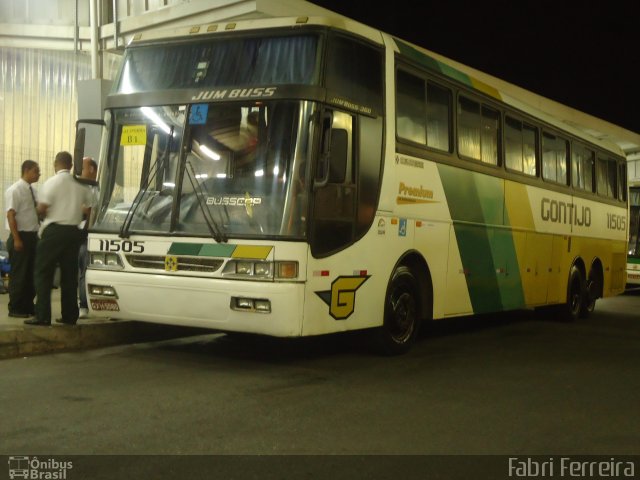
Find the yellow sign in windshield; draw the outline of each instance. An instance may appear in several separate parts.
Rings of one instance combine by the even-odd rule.
[[[126,125],[123,126],[120,144],[124,146],[131,145],[146,145],[146,125]]]

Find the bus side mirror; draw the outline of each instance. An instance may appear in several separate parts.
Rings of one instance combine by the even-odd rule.
[[[76,136],[75,141],[73,159],[73,174],[77,177],[81,176],[82,171],[84,152],[86,133],[86,128],[78,128],[76,132]]]
[[[320,188],[325,186],[329,183],[341,184],[345,182],[347,162],[348,158],[348,132],[344,129],[331,129],[329,147],[328,151],[322,151],[321,154],[314,186],[316,188]],[[322,176],[319,177],[320,172]]]
[[[321,124],[322,128],[321,135],[321,147],[316,168],[313,187],[316,189],[324,187],[328,183],[329,179],[331,155],[331,144],[332,122],[333,118],[331,112],[325,112],[323,115]]]
[[[348,132],[344,129],[332,129],[331,140],[331,146],[329,154],[330,158],[329,173],[329,182],[334,183],[341,184],[345,182],[348,152]]]
[[[92,146],[95,142],[96,147],[100,144],[101,128],[106,126],[104,120],[98,119],[80,119],[76,121],[76,134],[73,155],[73,173],[77,178],[82,174],[83,159],[85,156],[85,146],[87,135],[87,128],[79,126],[82,124],[88,124],[90,129],[89,133],[90,145],[90,156],[91,156],[97,159],[98,153],[96,149],[95,154],[91,154]]]

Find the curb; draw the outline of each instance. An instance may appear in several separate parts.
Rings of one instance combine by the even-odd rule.
[[[50,353],[84,350],[110,346],[162,340],[199,335],[212,332],[210,330],[197,328],[161,325],[132,321],[108,321],[99,323],[79,324],[75,326],[54,325],[50,327],[30,326],[11,328],[0,330],[0,360],[5,359],[45,354]]]

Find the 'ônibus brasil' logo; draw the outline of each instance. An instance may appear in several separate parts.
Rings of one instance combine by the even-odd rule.
[[[329,307],[329,312],[332,317],[337,320],[342,320],[346,319],[354,312],[355,304],[355,293],[370,276],[339,276],[331,283],[331,290],[315,292]]]

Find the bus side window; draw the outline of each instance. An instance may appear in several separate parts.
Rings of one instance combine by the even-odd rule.
[[[598,156],[596,165],[597,193],[602,196],[607,196],[607,165],[606,160]]]
[[[593,150],[589,149],[583,144],[576,142],[572,149],[572,174],[571,172],[572,183],[574,187],[590,192],[594,192],[594,180],[595,156]]]

